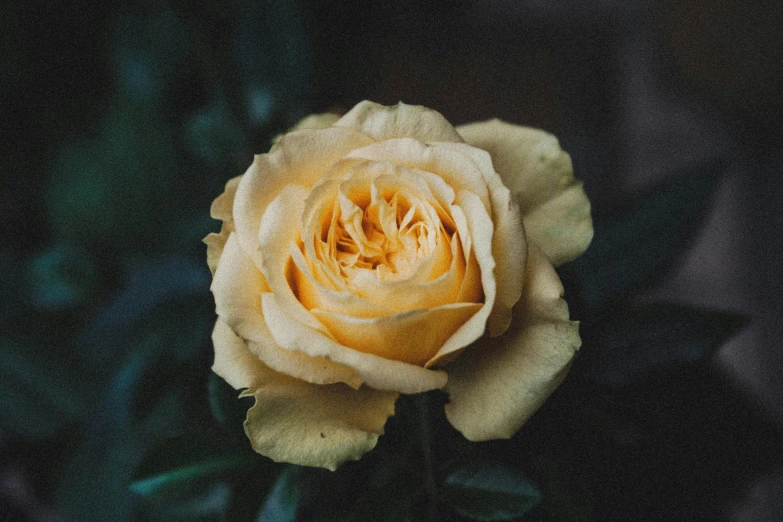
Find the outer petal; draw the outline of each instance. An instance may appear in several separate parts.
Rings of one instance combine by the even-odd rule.
[[[335,363],[323,357],[311,357],[305,354],[286,350],[276,344],[264,320],[260,296],[262,291],[268,288],[261,274],[239,245],[236,234],[232,233],[228,239],[212,284],[219,321],[225,322],[233,331],[247,341],[250,351],[266,364],[276,370],[307,381],[319,384],[343,382],[357,388],[361,385],[362,379],[355,371]]]
[[[218,320],[213,335],[216,352],[213,370],[237,389],[249,388],[243,395],[255,396],[256,403],[248,412],[245,424],[246,433],[256,451],[275,460],[302,465],[322,467],[333,470],[347,460],[356,460],[374,447],[388,417],[393,414],[397,393],[381,392],[364,387],[356,391],[342,384],[314,385],[275,372],[261,363],[250,354],[241,338],[237,337],[229,327]]]
[[[268,370],[248,349],[245,341],[236,335],[226,323],[218,319],[213,330],[212,337],[215,350],[215,357],[212,370],[237,390],[245,388],[255,388],[262,381],[265,374]]]
[[[485,150],[490,153],[495,168],[519,204],[528,239],[539,246],[555,266],[574,259],[584,252],[592,239],[593,231],[589,202],[580,183],[574,179],[570,157],[560,147],[556,137],[543,131],[514,125],[496,119],[461,126],[458,130],[468,144]]]
[[[330,127],[342,117],[338,114],[332,113],[319,113],[307,116],[301,120],[288,131],[289,132],[306,129],[320,129]]]
[[[221,229],[219,233],[211,233],[206,236],[203,241],[207,246],[207,263],[213,275],[214,275],[220,257],[229,234],[234,230],[234,226],[232,212],[233,204],[236,192],[241,176],[237,176],[226,183],[224,192],[214,200],[211,206],[211,217],[223,221]]]
[[[450,394],[450,403],[446,405],[446,415],[452,425],[470,440],[477,441],[511,437],[541,405],[567,374],[572,359],[581,344],[577,322],[570,321],[566,302],[562,299],[563,287],[551,264],[538,248],[531,243],[525,275],[526,281],[522,298],[514,310],[514,322],[509,330],[499,338],[484,338],[464,352],[455,362],[446,367],[450,377],[446,389]]]
[[[289,184],[298,185],[309,189],[333,164],[353,150],[371,144],[370,137],[349,129],[332,127],[318,130],[303,130],[286,134],[273,147],[269,153],[256,156],[253,163],[242,177],[236,192],[233,212],[236,230],[243,249],[250,255],[259,267],[261,262],[258,252],[258,235],[261,218],[270,202]]]
[[[343,127],[350,128],[370,136],[373,140],[380,141],[392,138],[408,137],[424,142],[463,142],[462,138],[448,121],[437,111],[420,106],[405,104],[401,102],[395,106],[385,106],[369,101],[361,101],[333,125],[337,127]]]

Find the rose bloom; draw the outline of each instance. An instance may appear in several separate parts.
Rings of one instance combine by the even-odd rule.
[[[581,342],[577,322],[570,321],[561,283],[553,267],[579,256],[587,248],[593,234],[589,200],[573,176],[571,160],[551,134],[494,120],[453,127],[439,112],[402,103],[389,108],[365,100],[341,117],[331,114],[310,116],[277,140],[269,153],[257,155],[246,173],[229,181],[212,206],[212,217],[223,221],[221,232],[206,237],[217,316],[213,337],[215,353],[214,371],[245,396],[256,398],[243,426],[254,450],[277,461],[334,469],[347,460],[355,460],[374,447],[400,393],[411,394],[443,388],[450,396],[444,412],[452,425],[471,441],[512,437],[563,379]]]

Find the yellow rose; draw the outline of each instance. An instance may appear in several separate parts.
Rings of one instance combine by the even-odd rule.
[[[355,460],[374,447],[400,393],[412,394],[443,387],[451,396],[445,412],[452,425],[472,441],[511,437],[563,379],[580,342],[577,323],[570,321],[560,281],[553,267],[581,255],[593,237],[590,206],[580,183],[574,180],[570,158],[549,133],[493,120],[455,128],[435,110],[402,104],[388,108],[365,100],[343,116],[312,115],[279,139],[267,154],[258,155],[245,174],[229,181],[212,206],[212,217],[224,221],[221,232],[206,237],[218,319],[213,334],[216,373],[255,401],[244,424],[254,450],[275,460],[334,469],[346,460]]]

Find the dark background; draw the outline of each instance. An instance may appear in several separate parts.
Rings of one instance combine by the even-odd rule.
[[[227,179],[243,172],[255,153],[265,152],[272,137],[311,112],[346,109],[364,98],[387,104],[402,101],[438,109],[454,124],[496,117],[554,132],[574,159],[576,173],[597,206],[635,194],[699,161],[722,157],[727,165],[706,224],[685,257],[635,301],[664,299],[743,313],[752,321],[717,352],[711,363],[726,385],[779,425],[783,423],[783,356],[780,351],[783,284],[783,182],[783,3],[772,2],[602,0],[593,2],[485,0],[424,3],[406,0],[385,3],[300,1],[160,2],[56,2],[7,2],[0,13],[0,140],[1,144],[0,235],[3,350],[40,355],[65,344],[78,353],[81,339],[123,313],[123,289],[148,266],[176,291],[208,281],[200,238],[216,226],[207,218],[209,205]],[[41,451],[41,445],[25,446],[12,429],[0,430],[0,504],[24,520],[59,520],[50,492],[54,467],[28,466],[27,451]],[[738,484],[732,503],[721,511],[727,520],[763,521],[783,518],[783,470],[777,465]],[[124,354],[112,342],[92,342],[92,363]]]

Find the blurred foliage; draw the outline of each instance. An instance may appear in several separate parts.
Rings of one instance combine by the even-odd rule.
[[[676,263],[701,228],[724,166],[720,163],[694,165],[635,200],[612,206],[595,200],[596,238],[586,255],[561,269],[573,315],[581,320],[584,345],[566,381],[541,411],[511,440],[472,444],[451,428],[443,416],[444,393],[401,398],[375,451],[335,472],[279,465],[250,451],[241,424],[249,403],[210,370],[214,310],[201,238],[218,227],[206,211],[229,177],[237,174],[283,130],[314,109],[313,65],[299,4],[277,0],[198,3],[149,1],[119,3],[116,10],[55,2],[42,6],[14,1],[1,13],[0,34],[7,52],[0,57],[0,99],[8,125],[1,134],[13,146],[0,160],[3,172],[0,284],[0,473],[22,485],[12,492],[0,489],[0,511],[17,520],[40,520],[44,511],[57,521],[273,521],[540,520],[716,520],[757,474],[781,464],[781,431],[710,367],[715,350],[746,322],[735,314],[665,303],[634,306],[632,296]],[[26,34],[48,34],[47,43]]]

